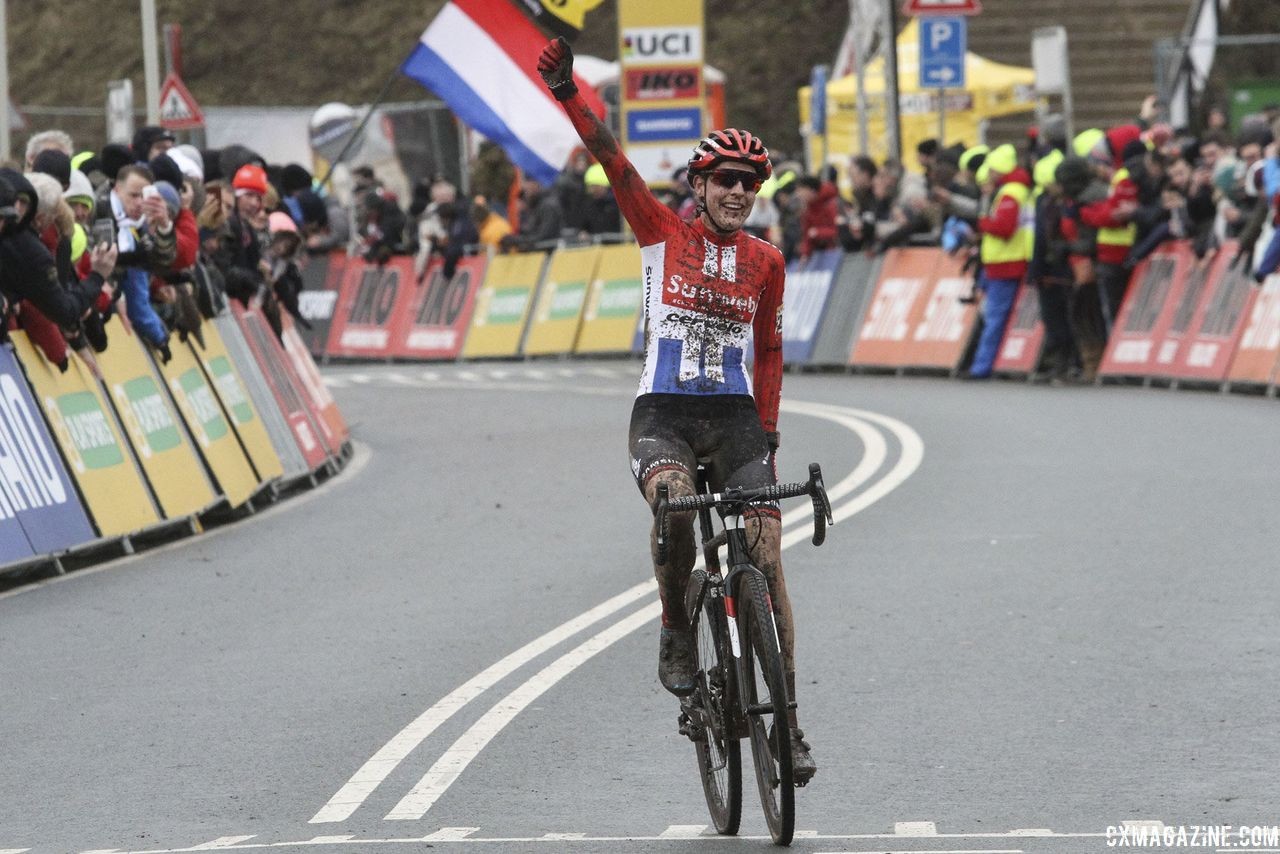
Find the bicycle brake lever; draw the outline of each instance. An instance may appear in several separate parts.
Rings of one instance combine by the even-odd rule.
[[[814,509],[814,531],[812,539],[813,546],[820,546],[825,541],[826,527],[834,524],[831,505],[824,486],[819,463],[811,463],[809,468],[810,472],[809,491]]]

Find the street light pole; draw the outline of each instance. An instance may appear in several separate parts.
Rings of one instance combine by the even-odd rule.
[[[157,23],[155,0],[141,0],[142,40],[144,65],[147,125],[159,125],[159,69]]]

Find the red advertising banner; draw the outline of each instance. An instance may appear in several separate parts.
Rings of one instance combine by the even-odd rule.
[[[1275,382],[1280,364],[1280,274],[1273,274],[1266,279],[1261,288],[1252,288],[1243,313],[1247,318],[1228,372],[1228,382],[1240,384],[1271,384]]]
[[[327,355],[378,358],[388,358],[393,354],[392,323],[397,314],[408,311],[408,303],[413,295],[413,258],[401,256],[392,258],[385,266],[373,266],[354,260],[347,264],[326,348]]]
[[[458,264],[453,277],[447,280],[443,274],[443,261],[438,258],[432,260],[422,279],[402,287],[408,297],[397,302],[392,324],[390,355],[402,358],[452,360],[460,355],[475,307],[475,296],[483,279],[488,257],[481,255],[464,258]]]
[[[651,100],[694,99],[700,97],[699,84],[701,69],[696,66],[676,66],[672,67],[653,67],[628,69],[625,74],[626,96],[629,100]]]
[[[1114,324],[1099,371],[1102,376],[1151,376],[1160,374],[1160,359],[1171,362],[1177,346],[1176,337],[1171,343],[1171,349],[1162,350],[1160,346],[1169,332],[1195,259],[1185,244],[1178,242],[1162,246],[1136,267],[1129,282],[1127,293]]]
[[[329,449],[334,455],[341,455],[350,435],[348,426],[297,330],[293,318],[286,314],[283,318],[283,351],[290,363],[323,434]]]
[[[313,471],[327,463],[329,443],[314,421],[303,394],[294,378],[285,357],[272,347],[273,342],[278,349],[279,344],[264,318],[256,311],[247,311],[235,300],[229,300],[234,315],[273,395],[293,434],[309,468]]]
[[[1045,338],[1045,329],[1040,317],[1039,292],[1034,286],[1024,285],[1019,291],[1009,319],[999,353],[993,367],[996,373],[1029,375],[1036,370]]]
[[[1251,278],[1241,269],[1230,269],[1230,263],[1236,252],[1235,243],[1227,243],[1213,257],[1197,263],[1193,268],[1157,359],[1162,360],[1168,342],[1175,340],[1179,343],[1170,363],[1162,363],[1162,373],[1180,379],[1199,379],[1220,382],[1225,379],[1246,319],[1246,307],[1255,286]]]
[[[957,368],[968,342],[977,316],[976,306],[959,302],[972,289],[971,277],[961,270],[961,262],[936,249],[909,248],[891,250],[885,257],[868,312],[852,349],[851,364],[862,366]]]

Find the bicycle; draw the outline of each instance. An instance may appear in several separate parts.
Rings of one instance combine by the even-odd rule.
[[[750,559],[742,513],[752,504],[810,495],[814,511],[813,545],[821,545],[833,519],[818,463],[812,463],[809,481],[710,494],[706,470],[700,465],[697,474],[698,495],[671,499],[665,484],[659,487],[657,509],[657,558],[665,564],[668,545],[667,514],[697,510],[704,567],[692,570],[684,602],[695,638],[696,690],[681,700],[680,729],[694,744],[704,794],[715,829],[722,835],[736,835],[740,825],[742,793],[740,740],[749,739],[762,807],[774,844],[790,845],[794,831],[794,789],[788,711],[796,706],[787,693],[780,648],[766,578]],[[727,546],[728,575],[721,575],[719,549]],[[710,516],[713,507],[721,517],[722,530],[715,534]]]

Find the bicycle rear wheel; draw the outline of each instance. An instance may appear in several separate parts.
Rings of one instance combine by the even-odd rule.
[[[738,626],[741,648],[739,682],[762,808],[774,843],[789,846],[794,832],[794,784],[787,709],[789,700],[766,580],[756,569],[740,573],[736,601]]]
[[[707,805],[715,828],[722,835],[736,835],[740,826],[742,795],[740,743],[730,732],[727,690],[732,676],[733,660],[728,645],[727,618],[721,597],[706,595],[696,619],[695,630],[697,664],[698,670],[696,695],[702,718],[701,738],[695,739],[697,763]]]

